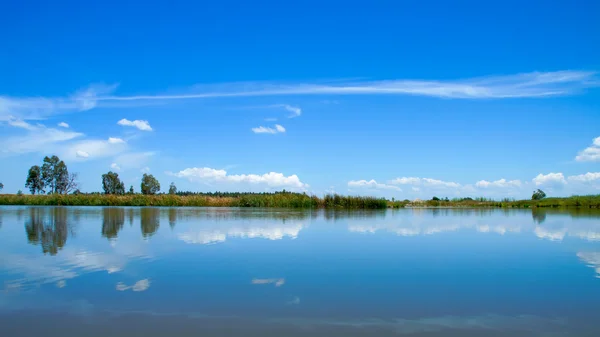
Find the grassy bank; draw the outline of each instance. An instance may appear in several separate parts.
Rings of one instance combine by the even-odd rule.
[[[260,207],[285,208],[377,209],[415,207],[481,208],[585,208],[600,209],[600,195],[576,196],[561,198],[546,198],[542,200],[507,200],[497,201],[481,198],[475,199],[431,200],[416,202],[407,200],[401,201],[390,201],[380,198],[351,196],[327,195],[322,198],[305,194],[285,192],[275,193],[233,193],[221,195],[209,194],[174,195],[163,194],[159,195],[144,195],[140,194],[122,195],[89,194],[67,195],[0,195],[0,205],[79,206],[135,206],[196,207]]]
[[[28,205],[51,206],[55,205],[70,206],[166,206],[197,207],[262,207],[285,208],[331,208],[354,209],[382,209],[388,207],[386,199],[367,197],[328,195],[323,198],[297,193],[282,193],[238,194],[231,196],[191,195],[144,195],[140,194],[128,195],[83,194],[71,195],[0,195],[0,205]]]
[[[415,207],[441,207],[464,208],[587,208],[600,209],[600,195],[588,195],[584,196],[574,196],[558,198],[547,198],[540,200],[504,200],[498,201],[482,198],[473,199],[469,198],[464,199],[442,200],[430,200],[418,202],[412,202],[407,200],[403,201],[388,202],[388,207],[392,208]]]

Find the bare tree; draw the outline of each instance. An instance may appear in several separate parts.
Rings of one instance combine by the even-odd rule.
[[[67,194],[74,191],[79,189],[80,185],[78,181],[78,173],[70,173],[64,183],[64,186],[62,190],[64,194]]]

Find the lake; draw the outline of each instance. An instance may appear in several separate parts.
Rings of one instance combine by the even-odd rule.
[[[374,211],[303,211],[270,209],[188,208],[0,207],[0,327],[4,336],[254,336],[600,336],[600,213],[589,211],[554,211],[467,209],[409,209]]]

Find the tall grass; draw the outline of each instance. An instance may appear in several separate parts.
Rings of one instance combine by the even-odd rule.
[[[85,194],[69,195],[0,195],[0,205],[29,205],[52,206],[56,205],[71,206],[136,206],[195,207],[251,207],[316,209],[316,208],[339,209],[374,209],[416,207],[486,208],[600,208],[600,195],[575,196],[560,198],[546,198],[542,200],[522,200],[504,199],[499,201],[483,198],[467,198],[447,200],[430,200],[418,202],[412,202],[408,200],[398,201],[389,201],[383,198],[352,196],[343,196],[335,194],[326,195],[322,198],[305,194],[287,192],[279,193],[239,193],[228,196],[195,194],[191,195],[144,195],[140,194],[126,195]]]
[[[140,194],[130,195],[114,195],[92,194],[64,195],[0,195],[0,205],[28,205],[51,206],[57,205],[66,206],[166,206],[171,207],[175,206],[190,207],[262,207],[285,208],[337,208],[360,209],[378,209],[387,207],[387,200],[370,197],[328,195],[323,198],[297,193],[289,193],[257,194],[242,194],[232,197],[218,197],[202,195],[188,195],[184,196],[163,194],[159,195],[144,195]]]

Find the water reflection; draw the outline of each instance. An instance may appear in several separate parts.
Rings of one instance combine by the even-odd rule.
[[[146,238],[152,236],[158,229],[160,225],[160,210],[157,208],[142,208],[140,212],[141,220],[141,229],[143,237]]]
[[[103,220],[102,225],[102,236],[108,239],[112,239],[117,238],[119,231],[123,228],[125,220],[125,210],[122,208],[114,208],[104,208],[102,211]]]
[[[57,208],[30,208],[28,217],[25,226],[28,242],[35,245],[41,244],[42,250],[44,254],[56,255],[58,251],[62,249],[66,243],[68,235],[71,230],[68,225],[67,220],[67,208],[55,207]]]
[[[34,335],[14,322],[54,316],[49,322],[68,322],[61,336],[100,335],[143,335],[151,337],[162,335],[194,336],[204,329],[221,336],[394,336],[400,334],[412,336],[528,336],[532,335],[593,336],[600,330],[593,322],[600,313],[600,214],[588,211],[560,212],[553,210],[487,210],[418,209],[367,211],[184,208],[0,207],[0,325],[12,327],[9,336]],[[73,329],[84,317],[86,326]],[[241,332],[231,334],[232,325]]]

